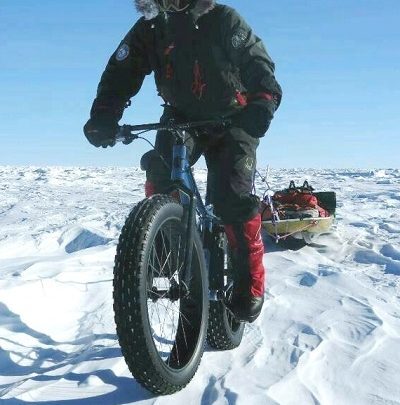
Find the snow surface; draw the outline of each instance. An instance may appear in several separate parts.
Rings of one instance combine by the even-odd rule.
[[[310,246],[277,246],[265,235],[266,252],[263,260],[268,270],[266,302],[261,315],[255,323],[247,326],[241,347],[231,351],[217,352],[207,349],[197,374],[187,389],[168,397],[153,397],[132,378],[121,355],[115,332],[112,305],[112,273],[114,253],[119,233],[129,211],[142,197],[144,174],[136,168],[72,168],[0,167],[0,403],[6,405],[34,403],[86,405],[153,404],[352,404],[400,404],[400,170],[272,170],[269,180],[273,189],[286,187],[292,179],[299,183],[308,180],[319,190],[337,191],[339,204],[336,224],[331,233],[323,234]],[[204,190],[205,170],[197,169],[196,176]]]

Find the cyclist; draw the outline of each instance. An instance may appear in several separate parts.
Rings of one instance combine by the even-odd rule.
[[[282,91],[274,76],[274,64],[266,51],[262,42],[235,10],[225,5],[216,4],[215,0],[135,0],[136,8],[143,15],[127,34],[111,57],[102,76],[84,133],[91,144],[97,147],[114,146],[118,123],[129,100],[139,92],[145,76],[153,72],[158,91],[165,103],[161,122],[174,118],[177,122],[215,119],[223,117],[231,117],[232,126],[223,132],[211,129],[202,133],[197,141],[187,140],[193,163],[203,152],[209,172],[208,181],[216,214],[222,218],[233,256],[235,274],[232,298],[228,306],[238,320],[253,322],[260,313],[264,299],[264,285],[265,271],[263,263],[264,248],[260,233],[261,219],[258,211],[259,203],[257,197],[251,194],[256,161],[256,151],[261,137],[266,133],[274,114],[280,103]],[[171,147],[173,140],[171,134],[160,131],[156,138],[156,151],[150,151],[143,156],[141,163],[146,172],[145,196],[162,192],[169,186],[170,171],[164,163],[171,161]]]

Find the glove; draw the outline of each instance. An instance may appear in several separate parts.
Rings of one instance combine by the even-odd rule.
[[[260,138],[264,136],[268,129],[270,125],[273,115],[271,114],[271,110],[264,105],[260,104],[250,103],[242,110],[236,115],[232,119],[232,124],[237,127],[242,129],[248,133],[251,136],[255,138]]]
[[[84,133],[89,142],[96,147],[101,147],[105,148],[109,146],[111,147],[115,145],[115,137],[119,130],[118,122],[122,117],[124,106],[124,102],[120,98],[108,96],[108,97],[95,98],[90,113],[90,118],[83,128]]]
[[[85,135],[89,142],[93,145],[97,147],[101,147],[106,148],[109,146],[111,147],[115,145],[115,136],[118,132],[119,128],[117,121],[115,120],[115,116],[112,116],[107,113],[103,115],[97,115],[89,119],[85,125],[83,129]]]

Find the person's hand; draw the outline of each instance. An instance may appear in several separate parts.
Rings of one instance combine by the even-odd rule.
[[[91,144],[97,147],[101,147],[105,148],[114,146],[116,142],[115,137],[119,129],[118,125],[114,118],[104,116],[102,117],[90,118],[83,128],[86,137]]]
[[[246,132],[251,136],[255,138],[260,138],[264,136],[268,129],[272,119],[271,111],[263,105],[250,103],[242,110],[236,115],[232,119],[232,124],[237,127],[242,129]]]

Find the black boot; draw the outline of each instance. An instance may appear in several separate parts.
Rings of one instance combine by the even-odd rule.
[[[248,322],[252,323],[257,319],[261,312],[264,301],[264,296],[259,297],[249,296],[249,294],[244,294],[240,291],[235,291],[235,287],[230,297],[229,296],[226,305],[227,309],[231,312],[236,320],[242,322]]]

